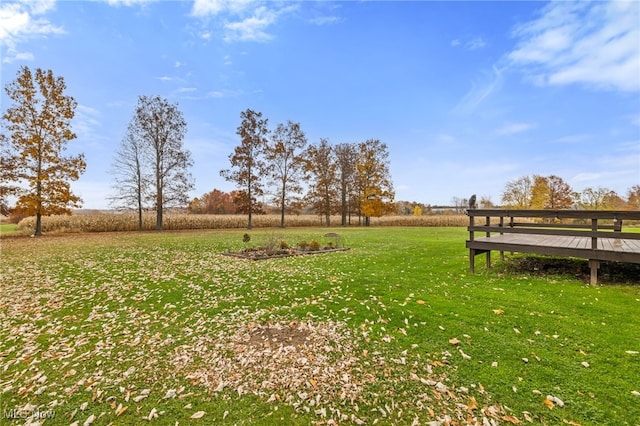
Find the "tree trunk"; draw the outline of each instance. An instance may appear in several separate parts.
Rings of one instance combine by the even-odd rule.
[[[163,227],[163,202],[162,198],[161,185],[159,185],[158,189],[158,193],[156,199],[156,230],[158,231],[162,231]]]
[[[158,197],[157,203],[156,214],[156,230],[158,231],[162,231],[163,227],[163,213],[162,202],[161,197]]]
[[[38,181],[36,185],[37,202],[36,203],[36,223],[35,227],[34,236],[38,237],[42,236],[42,226],[41,222],[42,212],[42,184],[40,180],[41,172],[41,162],[39,159],[38,166]]]
[[[41,236],[42,236],[41,214],[39,211],[36,215],[36,222],[34,236],[40,237]]]
[[[330,227],[330,214],[331,216],[330,201],[328,197],[326,198],[325,199],[325,210],[326,226],[329,227]]]
[[[341,225],[346,227],[347,223],[347,203],[346,190],[343,186],[342,188],[341,199]],[[349,218],[349,223],[350,221],[350,216]]]
[[[281,201],[281,216],[280,227],[283,228],[285,227],[285,185],[283,184],[280,203]]]
[[[138,199],[138,231],[142,231],[143,221],[142,214],[143,208],[142,210],[142,205],[140,197]]]
[[[162,172],[160,167],[161,161],[160,155],[158,152],[156,155],[156,231],[162,231],[163,227],[163,191]]]

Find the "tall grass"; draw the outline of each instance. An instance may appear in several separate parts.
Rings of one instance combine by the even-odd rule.
[[[127,231],[137,231],[137,216],[132,214],[97,214],[95,215],[49,216],[42,218],[42,228],[44,233],[110,232]],[[247,227],[247,215],[206,215],[166,214],[163,219],[163,230],[213,229],[239,229]],[[389,216],[371,219],[371,226],[464,226],[468,224],[468,217],[461,215],[432,215],[428,216]],[[296,227],[325,226],[324,217],[312,215],[293,215],[286,218],[286,227]],[[252,224],[254,228],[263,228],[280,227],[280,215],[259,215],[253,217]],[[35,217],[29,217],[22,220],[18,225],[17,231],[24,234],[33,232],[35,225]],[[143,218],[143,230],[155,230],[155,214],[145,214]],[[332,227],[339,227],[341,222],[340,216],[332,216],[330,222]],[[353,217],[351,221],[352,225],[358,225],[358,217]]]

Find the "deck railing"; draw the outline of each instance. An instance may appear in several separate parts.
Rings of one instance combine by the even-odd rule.
[[[640,233],[626,232],[623,228],[624,224],[640,220],[640,211],[586,210],[523,210],[489,209],[471,209],[467,211],[469,218],[469,239],[466,246],[470,249],[470,272],[474,274],[474,256],[486,252],[488,268],[491,264],[490,255],[491,250],[498,250],[504,259],[504,251],[515,251],[577,257],[589,259],[591,268],[592,282],[597,281],[597,271],[600,261],[640,262],[640,253],[634,252],[640,244]],[[554,247],[549,241],[543,241],[544,236],[570,237],[564,241],[567,245]],[[527,243],[518,240],[517,235],[539,236],[537,240]],[[584,237],[591,240],[587,247],[572,247],[573,241],[583,241]],[[490,238],[496,233],[502,236],[513,234],[512,238]],[[476,233],[483,233],[485,237],[478,237],[482,241],[477,241]],[[483,222],[478,224],[477,218],[484,218]],[[603,243],[611,244],[610,251]]]

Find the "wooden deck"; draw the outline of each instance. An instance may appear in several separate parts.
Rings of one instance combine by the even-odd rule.
[[[469,229],[470,235],[466,245],[470,252],[470,272],[474,274],[474,260],[476,255],[486,253],[487,268],[491,265],[490,251],[500,251],[502,258],[505,251],[568,257],[584,258],[589,260],[591,271],[591,284],[597,284],[597,272],[600,261],[634,263],[640,263],[640,233],[623,232],[623,221],[640,220],[640,211],[586,211],[512,210],[481,209],[483,210],[469,210],[470,224]],[[474,220],[479,217],[484,217],[484,224],[477,226]],[[476,237],[475,232],[482,232],[486,236]]]

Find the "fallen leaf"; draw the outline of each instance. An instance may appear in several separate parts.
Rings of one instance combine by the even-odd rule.
[[[505,415],[501,418],[504,420],[510,423],[515,424],[519,424],[520,422],[520,420],[513,416],[509,415]]]
[[[146,418],[147,420],[151,420],[155,418],[158,418],[158,413],[156,408],[152,408],[149,414]]]
[[[543,403],[550,409],[553,409],[555,405],[553,402],[548,399],[544,399]]]
[[[505,312],[501,309],[493,309],[494,314],[499,315],[501,315]]]
[[[631,394],[637,397],[640,397],[640,392],[634,390],[635,391],[630,392],[633,393]]]
[[[199,411],[195,413],[189,418],[194,419],[198,419],[202,418],[205,414],[205,412],[203,411]]]
[[[560,399],[556,397],[551,395],[547,395],[546,399],[556,404],[561,407],[564,407],[564,402]]]
[[[116,417],[118,417],[124,413],[128,408],[128,406],[124,406],[123,408],[122,404],[119,404],[116,410]]]
[[[470,402],[467,406],[467,409],[469,412],[470,413],[474,410],[478,408],[477,402],[474,397],[472,397],[470,398]]]
[[[573,426],[582,426],[578,423],[573,421],[568,421],[565,419],[563,419],[563,423]]]
[[[627,354],[634,355],[635,355],[640,353],[640,352],[631,350],[628,350],[624,352]]]
[[[88,426],[92,424],[95,421],[96,417],[93,413],[92,415],[91,415],[87,418],[83,424],[83,426]]]
[[[416,303],[422,305],[424,305],[426,302],[422,300],[417,300]]]
[[[583,362],[580,364],[586,368],[589,368],[590,366],[590,364],[589,363],[585,361],[586,362]]]
[[[450,338],[449,343],[452,345],[456,345],[460,344],[460,341],[456,338],[455,337],[451,339]]]

